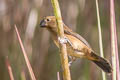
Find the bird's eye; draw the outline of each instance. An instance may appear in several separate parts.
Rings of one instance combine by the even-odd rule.
[[[48,21],[50,21],[50,19],[45,19]]]

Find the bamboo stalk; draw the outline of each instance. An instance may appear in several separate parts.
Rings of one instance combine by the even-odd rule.
[[[112,76],[112,80],[120,80],[119,73],[120,75],[119,68],[119,62],[118,53],[117,40],[116,27],[115,15],[114,4],[114,0],[110,0],[110,19],[111,33],[111,45],[112,59],[112,65],[113,69]]]
[[[61,63],[63,71],[63,76],[64,80],[71,80],[69,67],[68,64],[68,58],[66,50],[66,44],[59,43],[61,44],[59,44],[60,46],[60,55]],[[61,39],[65,38],[64,37],[64,33],[63,24],[62,20],[61,13],[59,5],[58,0],[51,0],[53,8],[54,8],[54,15],[55,15],[58,27],[57,26],[58,30],[58,35],[60,38]]]
[[[18,39],[19,43],[23,53],[25,60],[29,73],[32,80],[36,80],[35,76],[32,69],[31,65],[27,56],[27,54],[25,50],[21,39],[17,28],[15,24],[15,29]]]
[[[96,0],[96,8],[97,16],[98,26],[99,38],[99,43],[100,53],[101,57],[104,57],[103,49],[103,45],[102,42],[103,44],[102,39],[102,35],[101,31],[102,33],[101,28],[101,24],[100,20],[99,9],[98,0]],[[102,71],[102,76],[103,80],[106,80],[105,72]]]

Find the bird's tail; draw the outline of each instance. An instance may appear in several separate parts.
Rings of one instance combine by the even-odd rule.
[[[112,68],[109,62],[105,59],[97,55],[93,52],[90,54],[90,57],[88,59],[92,61],[98,66],[105,72],[108,73],[112,73]]]

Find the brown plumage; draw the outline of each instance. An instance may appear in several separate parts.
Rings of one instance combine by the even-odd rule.
[[[84,58],[90,60],[100,67],[101,69],[107,73],[111,73],[112,71],[112,69],[110,63],[105,59],[101,57],[96,54],[95,53],[90,46],[86,40],[78,34],[74,32],[70,29],[63,23],[64,27],[64,35],[67,39],[69,42],[66,43],[67,48],[67,52],[69,56],[73,57],[73,59],[76,58]],[[44,28],[47,28],[50,33],[51,33],[53,41],[54,41],[58,48],[59,48],[58,38],[57,33],[57,27],[56,18],[53,16],[47,16],[49,17],[45,17],[40,23],[40,26]]]

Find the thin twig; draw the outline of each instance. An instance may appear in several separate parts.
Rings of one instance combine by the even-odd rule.
[[[102,33],[101,28],[100,17],[99,13],[99,9],[98,0],[96,0],[96,9],[97,15],[98,27],[99,37],[99,41],[100,53],[101,57],[104,57],[103,49],[103,45],[102,42],[103,44],[102,39],[102,35],[101,31]],[[103,80],[106,80],[106,77],[104,72],[102,70],[102,74]]]
[[[15,30],[18,38],[19,44],[20,42],[20,46],[22,50],[25,60],[26,64],[28,68],[28,70],[30,74],[32,80],[36,80],[35,76],[32,69],[31,65],[27,56],[27,54],[25,50],[21,39],[17,28],[15,24]]]
[[[69,67],[68,64],[68,58],[66,50],[66,44],[59,44],[60,48],[60,53],[61,63],[63,71],[63,76],[64,80],[71,80]],[[56,19],[58,27],[57,26],[58,30],[58,35],[62,40],[64,37],[64,33],[63,24],[62,20],[61,13],[59,5],[58,0],[51,0],[54,10],[54,12]]]

